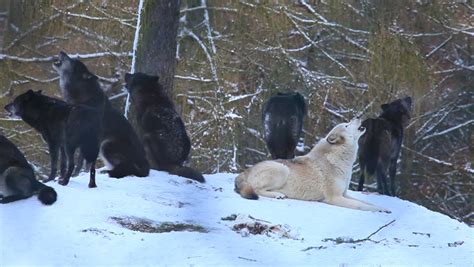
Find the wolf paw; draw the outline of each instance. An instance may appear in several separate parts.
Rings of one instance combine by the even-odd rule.
[[[381,209],[381,210],[378,211],[380,212],[389,214],[393,213],[389,210],[385,209]]]
[[[43,179],[42,182],[45,183],[55,180],[55,178],[45,178],[47,179]]]
[[[284,199],[288,197],[282,193],[276,192],[275,193],[275,198],[278,199]]]
[[[65,186],[67,185],[69,181],[68,181],[64,179],[60,179],[58,182],[58,184]]]

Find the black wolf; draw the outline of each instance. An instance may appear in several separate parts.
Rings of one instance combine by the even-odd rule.
[[[362,192],[365,176],[371,177],[375,176],[377,179],[377,186],[379,194],[396,195],[395,182],[396,168],[404,133],[404,128],[408,123],[410,119],[412,100],[409,96],[405,98],[381,105],[382,111],[378,118],[368,119],[361,124],[367,129],[365,134],[359,140],[359,151],[358,155],[361,172],[358,188]],[[390,189],[387,184],[387,173],[390,178]]]
[[[28,198],[36,194],[41,202],[46,205],[51,205],[57,200],[57,194],[54,189],[36,180],[34,171],[18,148],[4,136],[0,134],[0,203],[4,204],[19,200]]]
[[[62,94],[66,102],[73,104],[83,104],[103,111],[102,117],[102,131],[99,155],[109,170],[107,171],[110,177],[121,178],[130,175],[142,177],[148,176],[149,172],[149,165],[146,159],[144,149],[137,135],[130,124],[122,114],[114,108],[103,92],[98,82],[97,76],[90,72],[87,68],[80,60],[72,59],[64,52],[60,52],[57,61],[53,63],[53,67],[58,73],[60,77],[60,86]]]
[[[273,159],[290,159],[295,157],[295,149],[300,137],[302,130],[304,117],[306,114],[306,104],[303,96],[297,92],[292,93],[278,93],[274,95],[263,105],[262,118],[264,133],[264,139],[271,154]]]
[[[100,119],[98,110],[82,105],[70,105],[63,101],[43,95],[40,90],[35,92],[30,90],[14,98],[13,102],[4,107],[10,114],[10,116],[19,117],[29,125],[38,131],[48,145],[51,162],[51,169],[49,180],[53,180],[57,172],[57,163],[60,152],[61,154],[61,177],[59,181],[60,185],[67,185],[74,168],[74,153],[79,147],[87,162],[91,164],[89,188],[96,187],[95,178],[95,164],[99,150]]]
[[[191,147],[191,143],[186,131],[184,123],[175,109],[172,101],[162,87],[157,76],[151,76],[143,73],[127,74],[125,76],[126,88],[131,95],[132,103],[135,113],[138,130],[144,144],[148,159],[153,169],[162,170],[174,174],[192,179],[200,182],[204,182],[204,178],[202,174],[196,170],[182,165],[188,157]]]

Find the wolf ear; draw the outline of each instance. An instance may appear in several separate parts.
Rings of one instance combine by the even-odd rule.
[[[327,137],[326,141],[331,144],[337,144],[342,142],[342,137],[340,135],[334,134],[332,134]]]
[[[97,80],[98,78],[98,77],[91,73],[84,73],[82,76],[83,79],[90,80]]]
[[[28,90],[28,91],[23,94],[23,98],[24,100],[28,100],[35,95],[35,92],[31,89]]]
[[[42,90],[38,90],[34,93],[41,94],[42,94]]]

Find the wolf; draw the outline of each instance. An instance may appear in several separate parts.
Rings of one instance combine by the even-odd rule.
[[[66,102],[73,104],[80,104],[89,106],[103,111],[101,118],[102,133],[100,140],[100,148],[99,155],[108,170],[106,171],[110,177],[119,178],[131,175],[142,177],[148,176],[150,167],[145,155],[143,146],[134,130],[130,124],[122,114],[114,108],[102,90],[98,82],[98,77],[88,70],[86,66],[80,60],[70,58],[66,53],[61,51],[58,56],[57,60],[53,63],[53,67],[59,75],[60,79],[60,90]]]
[[[135,113],[138,131],[145,147],[147,157],[151,165],[151,168],[168,172],[177,175],[189,178],[201,182],[206,182],[203,176],[199,171],[182,165],[188,157],[191,147],[191,143],[186,131],[184,123],[175,109],[174,104],[159,82],[159,77],[138,72],[133,74],[127,73],[125,76],[126,88],[131,95],[132,103]]]
[[[396,195],[395,177],[396,173],[397,161],[399,157],[401,145],[403,141],[404,129],[410,121],[412,101],[411,97],[404,97],[406,98],[396,100],[392,102],[381,105],[382,113],[376,118],[370,118],[363,121],[362,125],[367,129],[367,133],[359,140],[360,149],[358,155],[359,162],[361,173],[358,186],[358,191],[362,191],[365,179],[365,177],[371,177],[375,176],[377,180],[377,189],[379,193],[394,196]],[[390,178],[390,188],[387,184],[387,173]]]
[[[273,159],[290,159],[295,157],[295,149],[300,137],[302,130],[304,118],[306,114],[306,104],[303,96],[297,92],[291,93],[278,93],[274,95],[264,104],[262,112],[262,120],[264,132],[264,139]]]
[[[365,128],[361,126],[361,120],[357,118],[347,123],[342,123],[333,128],[326,137],[320,140],[308,154],[291,159],[270,160],[261,162],[248,169],[235,178],[235,191],[245,198],[250,199],[256,199],[260,196],[275,198],[289,198],[302,200],[321,201],[325,203],[342,207],[367,211],[377,211],[390,212],[385,209],[351,197],[347,193],[352,172],[352,167],[357,155],[358,139],[365,133]]]
[[[57,199],[57,194],[54,189],[36,180],[33,169],[24,156],[16,146],[4,136],[0,134],[0,203],[4,204],[31,197],[33,195],[37,195],[40,202],[46,205],[52,205]]]
[[[98,156],[99,148],[100,122],[99,111],[84,105],[71,105],[61,100],[43,95],[41,91],[28,90],[28,91],[16,97],[13,102],[5,106],[6,111],[9,113],[10,117],[16,117],[20,118],[40,133],[42,137],[48,145],[49,149],[51,164],[51,171],[48,180],[53,180],[56,176],[59,153],[61,153],[61,177],[59,180],[59,184],[67,186],[74,168],[74,153],[79,147],[87,162],[90,164],[90,177],[89,188],[96,187],[95,178],[95,164]]]

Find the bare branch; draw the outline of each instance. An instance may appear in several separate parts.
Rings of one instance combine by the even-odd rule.
[[[470,120],[466,122],[465,122],[450,128],[442,131],[441,132],[437,132],[433,134],[423,137],[422,140],[425,140],[434,137],[443,135],[455,130],[473,123],[474,121],[474,120]]]
[[[88,59],[108,56],[121,57],[130,57],[132,56],[132,52],[95,52],[97,53],[79,54],[70,54],[69,56],[72,58]],[[21,62],[53,62],[56,60],[56,56],[40,57],[35,57],[29,58],[13,56],[4,54],[0,54],[0,60],[7,60]]]

